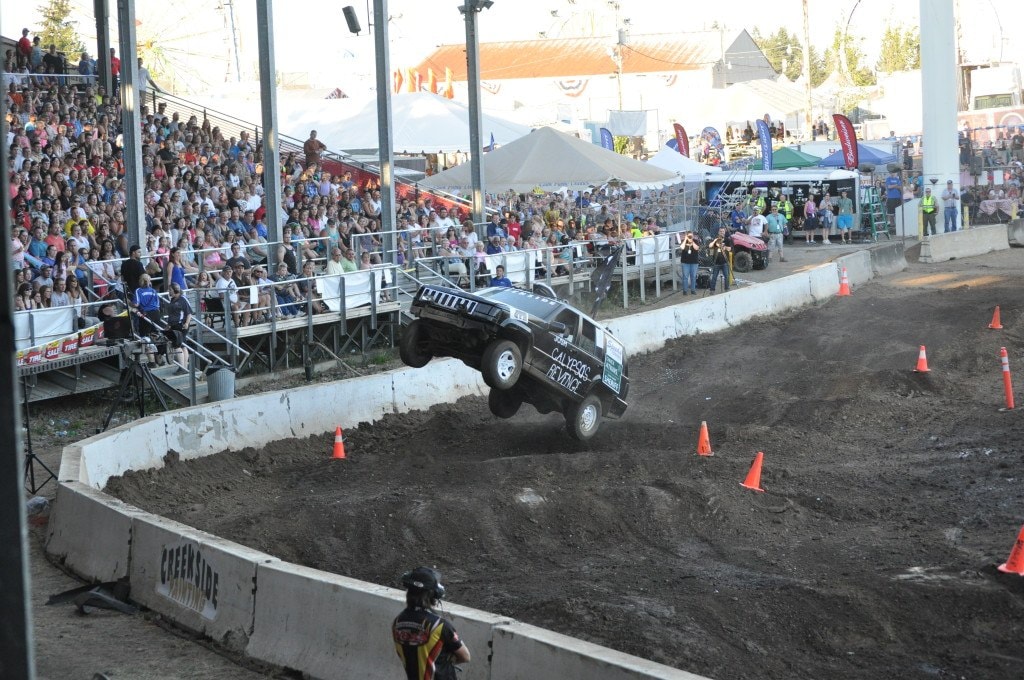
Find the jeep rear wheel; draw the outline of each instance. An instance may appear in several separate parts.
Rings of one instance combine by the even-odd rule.
[[[500,390],[507,390],[512,388],[518,380],[522,370],[522,356],[517,344],[507,340],[496,340],[487,347],[483,354],[482,359],[481,371],[486,384],[493,389]]]
[[[424,367],[432,358],[431,353],[422,348],[425,334],[421,320],[415,318],[402,332],[399,347],[400,359],[407,365],[414,368]]]
[[[507,419],[516,415],[522,404],[522,400],[515,391],[505,391],[492,389],[488,396],[488,405],[492,414],[500,418]]]
[[[602,417],[602,403],[595,395],[589,395],[580,403],[572,406],[566,411],[565,416],[568,433],[575,439],[579,441],[587,441],[596,433],[600,425]]]
[[[745,273],[750,271],[753,267],[753,259],[751,253],[744,251],[734,252],[733,261],[733,269],[738,272]]]

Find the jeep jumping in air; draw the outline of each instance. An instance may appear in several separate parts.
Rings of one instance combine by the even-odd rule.
[[[491,413],[500,418],[512,418],[524,403],[532,404],[540,413],[560,412],[564,415],[569,435],[583,442],[595,435],[603,418],[617,418],[624,414],[629,383],[624,346],[605,328],[566,302],[558,300],[548,286],[536,285],[533,292],[508,287],[493,287],[471,292],[426,284],[419,289],[409,311],[416,318],[403,329],[399,348],[402,361],[412,367],[422,367],[435,357],[453,357],[480,371],[486,384],[491,388],[488,400]]]

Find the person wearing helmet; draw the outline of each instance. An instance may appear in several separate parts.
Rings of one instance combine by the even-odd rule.
[[[434,609],[444,596],[445,592],[439,571],[428,567],[419,567],[403,574],[401,581],[406,591],[406,607],[395,619],[391,628],[396,651],[404,667],[408,680],[454,680],[456,676],[455,665],[470,662],[470,653],[450,622],[439,616]]]

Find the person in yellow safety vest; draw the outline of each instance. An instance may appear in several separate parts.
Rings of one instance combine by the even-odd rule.
[[[936,235],[936,226],[937,204],[930,187],[925,187],[925,193],[920,204],[924,222],[924,234]]]
[[[785,216],[787,223],[792,221],[795,208],[788,196],[784,195],[779,205],[780,212]]]
[[[753,192],[751,202],[751,206],[760,210],[761,215],[766,214],[767,205],[766,200],[764,195],[762,195],[759,189],[754,189]]]

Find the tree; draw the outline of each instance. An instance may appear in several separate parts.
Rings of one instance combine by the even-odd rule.
[[[77,22],[70,20],[72,5],[70,0],[48,0],[37,9],[43,18],[41,27],[37,33],[41,39],[41,44],[45,50],[52,44],[56,46],[57,52],[62,52],[69,61],[75,61],[86,50],[83,42],[77,31]]]
[[[838,72],[849,77],[851,85],[860,86],[874,85],[877,79],[871,69],[862,64],[866,57],[859,45],[862,39],[846,34],[844,42],[843,30],[837,26],[835,30],[832,43],[825,53],[825,68],[828,73]],[[846,68],[848,73],[844,71],[841,48],[845,41]]]
[[[785,76],[790,80],[795,80],[801,76],[803,67],[803,46],[796,34],[790,34],[784,27],[780,27],[776,32],[766,37],[761,36],[759,30],[755,28],[752,38],[768,60],[775,71]],[[812,86],[817,86],[827,78],[828,72],[821,56],[811,45],[810,52],[811,80]]]
[[[920,37],[917,29],[913,27],[904,27],[887,24],[882,38],[879,58],[876,67],[878,71],[889,73],[898,71],[915,70],[920,68]]]

